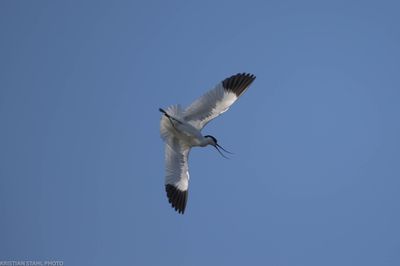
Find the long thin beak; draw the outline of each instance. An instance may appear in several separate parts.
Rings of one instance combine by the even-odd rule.
[[[231,154],[235,154],[225,149],[221,146],[218,144],[215,145],[227,153]]]
[[[230,154],[234,154],[226,150],[221,146],[217,144],[214,146],[216,149],[221,155],[222,156],[227,159],[231,159],[230,158],[224,155],[220,150],[221,149],[226,152]]]

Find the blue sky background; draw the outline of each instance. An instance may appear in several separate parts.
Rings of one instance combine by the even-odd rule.
[[[0,1],[0,260],[62,260],[67,265],[400,265],[400,104],[400,5],[395,1],[81,1],[5,1]],[[216,136],[221,144],[236,154],[226,161],[213,148],[193,149],[190,160],[191,179],[189,200],[185,216],[179,215],[168,205],[164,189],[164,147],[159,135],[159,107],[180,103],[185,106],[226,77],[239,72],[251,72],[258,76],[252,86],[231,110],[205,128],[204,133]]]

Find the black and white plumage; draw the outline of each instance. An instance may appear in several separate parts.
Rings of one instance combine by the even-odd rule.
[[[201,97],[196,100],[187,108],[183,109],[178,105],[171,106],[165,110],[159,108],[163,114],[160,125],[161,138],[165,141],[165,159],[166,169],[165,186],[168,198],[173,208],[180,213],[184,213],[186,207],[188,196],[189,173],[188,168],[188,157],[191,148],[195,146],[203,147],[208,145],[212,145],[222,154],[219,149],[225,150],[217,143],[217,140],[211,135],[202,136],[201,131],[207,123],[229,109],[230,106],[242,95],[255,79],[255,75],[244,73],[240,73],[227,78],[215,86],[215,88],[209,91]]]

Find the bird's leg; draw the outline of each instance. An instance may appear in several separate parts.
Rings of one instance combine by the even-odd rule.
[[[159,108],[159,111],[163,113],[164,113],[164,114],[169,120],[174,129],[178,131],[174,124],[172,120],[176,121],[177,123],[182,124],[182,122],[175,118],[169,115],[166,111],[161,108]]]

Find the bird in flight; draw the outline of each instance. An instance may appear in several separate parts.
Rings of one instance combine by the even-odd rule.
[[[168,199],[172,206],[179,213],[184,214],[188,197],[189,174],[188,167],[188,156],[191,148],[197,146],[204,147],[208,145],[214,146],[221,155],[226,157],[220,150],[230,153],[218,144],[216,138],[210,135],[202,135],[201,130],[212,120],[229,109],[229,108],[247,89],[256,78],[254,75],[246,73],[239,73],[224,80],[218,84],[211,90],[196,100],[186,109],[182,109],[180,105],[172,105],[165,110],[160,108],[159,111],[163,113],[160,124],[160,134],[165,143],[165,164],[166,170],[165,183],[165,187]]]

